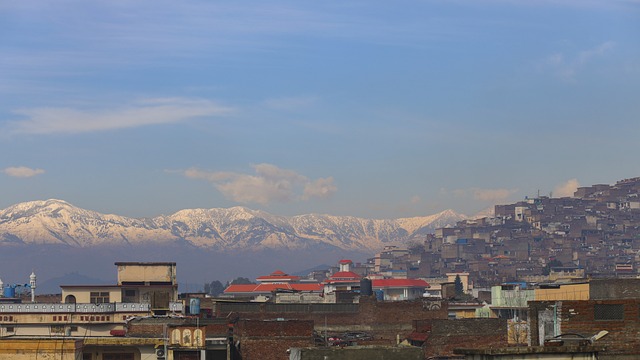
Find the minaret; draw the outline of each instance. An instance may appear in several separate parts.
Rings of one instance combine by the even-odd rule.
[[[31,296],[31,302],[33,303],[35,302],[35,298],[36,280],[36,276],[33,270],[30,276],[30,280]]]

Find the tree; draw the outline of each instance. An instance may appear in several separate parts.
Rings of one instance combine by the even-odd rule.
[[[455,297],[459,298],[464,295],[464,289],[463,284],[459,275],[456,275],[454,282]]]
[[[239,277],[230,282],[231,285],[244,284],[255,284],[250,279],[243,277]]]
[[[213,296],[217,296],[224,292],[225,287],[220,281],[216,280],[212,282],[204,284],[204,292]]]
[[[424,243],[418,240],[413,239],[407,243],[408,250],[413,254],[419,254],[423,252],[424,252],[425,248]]]
[[[545,275],[545,276],[550,274],[551,268],[557,267],[561,267],[563,266],[562,262],[556,259],[552,259],[554,260],[549,261],[545,267],[543,269],[543,275]]]

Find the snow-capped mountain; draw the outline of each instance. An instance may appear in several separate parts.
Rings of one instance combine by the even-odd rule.
[[[91,247],[113,245],[181,244],[194,247],[215,250],[306,249],[321,247],[361,251],[377,251],[386,245],[399,244],[466,218],[450,209],[431,216],[398,219],[376,220],[352,217],[310,214],[290,217],[279,216],[242,207],[182,210],[171,215],[137,219],[114,215],[108,215],[75,207],[61,199],[20,203],[0,211],[0,244],[53,244],[77,247]]]

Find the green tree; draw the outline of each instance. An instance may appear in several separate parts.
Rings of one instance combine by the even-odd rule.
[[[464,289],[463,284],[459,275],[456,275],[454,282],[454,286],[455,294],[456,298],[459,298],[464,295]]]

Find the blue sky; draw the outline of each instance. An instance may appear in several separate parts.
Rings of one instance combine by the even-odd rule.
[[[125,1],[25,0],[0,4],[0,209],[18,202],[58,198],[87,209],[136,217],[170,214],[181,209],[244,206],[283,215],[313,213],[388,218],[426,215],[450,208],[469,215],[498,203],[509,203],[537,193],[569,194],[576,186],[611,182],[640,175],[640,1],[541,0],[371,1]]]

